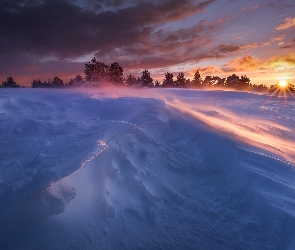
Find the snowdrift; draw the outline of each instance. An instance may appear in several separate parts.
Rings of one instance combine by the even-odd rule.
[[[248,93],[216,91],[172,90],[127,90],[121,89],[89,90],[60,90],[19,89],[19,90],[0,90],[0,249],[210,249],[295,249],[295,167],[294,98],[279,100],[268,96]]]

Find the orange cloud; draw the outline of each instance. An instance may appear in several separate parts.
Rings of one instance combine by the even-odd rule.
[[[287,70],[294,70],[295,68],[295,53],[292,53],[287,56],[283,57],[279,56],[275,56],[267,59],[261,60],[250,55],[247,55],[243,57],[239,57],[227,63],[226,66],[234,70],[244,70],[248,71],[255,70],[267,69],[271,69],[275,70],[280,69],[283,67]]]
[[[274,37],[269,40],[273,42],[275,41],[279,41],[284,40],[285,36],[286,35],[282,35],[280,36]]]
[[[249,44],[241,46],[239,47],[242,49],[251,49],[258,48],[258,44],[256,43],[251,43],[253,44]]]
[[[199,67],[194,69],[187,72],[189,76],[193,76],[197,70],[198,70],[201,75],[210,74],[208,75],[212,75],[221,74],[225,72],[220,68],[215,66],[209,66],[207,67]]]
[[[270,45],[270,42],[265,42],[261,44],[261,47],[265,47]]]
[[[295,17],[293,18],[287,18],[283,21],[285,22],[279,25],[279,26],[274,29],[278,30],[284,30],[289,28],[293,26],[295,26]]]
[[[231,61],[226,64],[227,67],[232,68],[238,70],[244,70],[248,69],[249,70],[253,70],[257,68],[257,65],[259,65],[259,60],[249,55],[247,55],[243,57],[239,57]]]
[[[223,73],[222,69],[218,67],[214,66],[210,66],[208,67],[204,67],[199,69],[200,73],[205,74],[212,74]]]
[[[277,56],[275,56],[273,57],[263,61],[264,68],[265,67],[271,69],[277,69],[283,67],[288,70],[291,69],[295,69],[295,53],[292,53],[285,57]]]

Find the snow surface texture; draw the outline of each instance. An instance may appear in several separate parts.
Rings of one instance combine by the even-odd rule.
[[[240,92],[177,90],[170,89],[133,91],[129,90],[48,90],[30,89],[8,90],[0,90],[0,249],[295,249],[295,101],[293,96],[286,100],[268,96]]]

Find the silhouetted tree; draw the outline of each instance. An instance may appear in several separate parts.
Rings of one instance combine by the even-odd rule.
[[[215,81],[213,76],[206,76],[204,80],[202,82],[202,86],[204,87],[208,87],[213,86],[214,82]]]
[[[63,79],[62,81],[59,77],[55,76],[57,77],[54,77],[54,78],[50,84],[51,87],[63,87],[64,85]]]
[[[141,78],[139,76],[136,78],[136,82],[134,86],[139,87],[141,87]]]
[[[250,89],[251,85],[250,80],[246,75],[242,75],[239,80],[237,88],[238,87],[240,89]]]
[[[253,86],[252,84],[252,90],[255,91],[261,92],[262,91],[266,91],[269,89],[263,84],[258,85],[254,84]]]
[[[202,82],[202,86],[207,87],[213,87],[223,84],[223,83],[225,79],[223,81],[220,77],[216,76],[206,76],[204,80]]]
[[[97,61],[95,57],[91,60],[91,61],[85,64],[85,71],[84,69],[85,76],[85,80],[89,82],[90,83],[99,83],[101,84],[109,80],[109,66],[101,62]]]
[[[157,88],[161,87],[160,82],[157,80],[156,79],[154,87]]]
[[[10,76],[9,76],[6,81],[2,82],[2,85],[0,85],[4,88],[20,88],[19,84],[15,82],[13,78]]]
[[[177,75],[177,78],[175,82],[175,86],[177,87],[184,88],[186,87],[186,77],[185,79],[184,74],[185,73],[181,72]]]
[[[202,86],[202,81],[199,71],[197,70],[194,75],[193,79],[191,83],[191,87],[193,88],[197,88],[201,86]]]
[[[191,80],[190,79],[186,79],[185,86],[186,88],[190,88],[191,86]]]
[[[295,86],[289,82],[288,82],[286,87],[287,89],[287,91],[291,92],[295,92]]]
[[[153,87],[153,80],[150,76],[150,74],[146,68],[142,73],[142,76],[140,77],[140,81],[139,85],[142,87]]]
[[[123,84],[123,69],[116,61],[114,64],[113,62],[109,68],[109,79],[111,83],[118,85],[118,84],[121,85]]]
[[[239,76],[238,76],[234,74],[230,75],[232,76],[227,77],[226,82],[226,86],[232,88],[237,88],[239,84]]]
[[[131,86],[129,87],[135,86],[137,82],[137,78],[134,76],[130,74],[124,79],[124,82],[126,86]]]
[[[68,86],[72,86],[75,87],[84,85],[84,81],[82,77],[78,74],[75,78],[70,80],[68,84]]]
[[[217,87],[225,87],[226,85],[226,78],[223,78],[217,77],[215,85]]]
[[[175,87],[173,79],[173,73],[168,72],[166,73],[165,74],[165,79],[163,81],[162,87],[167,88]]]
[[[49,78],[48,81],[44,81],[43,83],[43,87],[48,88],[52,86],[51,84],[51,80]]]
[[[40,88],[44,87],[44,83],[40,80],[41,79],[35,80],[35,78],[31,84],[31,87],[34,88]]]

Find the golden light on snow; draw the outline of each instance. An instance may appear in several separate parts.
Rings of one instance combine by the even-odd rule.
[[[290,133],[292,132],[291,128],[282,125],[278,123],[257,118],[246,117],[241,117],[235,113],[223,108],[217,108],[216,106],[198,105],[198,109],[194,108],[184,101],[174,100],[170,101],[166,100],[167,105],[198,119],[213,127],[217,128],[221,131],[225,132],[239,140],[248,144],[273,153],[286,159],[291,162],[295,163],[295,156],[293,152],[295,152],[295,142],[284,138],[278,134],[273,133],[273,129],[280,131],[283,133]],[[220,114],[220,117],[215,117],[202,112],[202,110],[211,110],[211,109]]]

